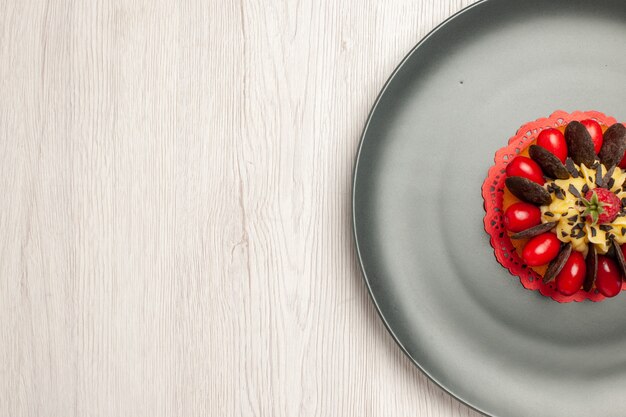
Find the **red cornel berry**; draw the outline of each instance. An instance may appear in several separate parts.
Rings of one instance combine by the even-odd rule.
[[[516,156],[506,167],[506,173],[508,177],[512,177],[516,176],[526,178],[541,185],[545,183],[543,172],[538,164],[530,158],[523,156]]]
[[[548,128],[540,132],[537,138],[537,145],[544,148],[553,154],[560,159],[564,164],[568,155],[568,150],[565,138],[562,132],[557,129],[553,128]]]
[[[621,291],[622,283],[622,276],[616,263],[610,257],[599,255],[598,260],[597,275],[595,284],[598,291],[603,295],[607,297],[614,297]]]
[[[579,252],[573,251],[566,262],[563,268],[556,278],[556,287],[559,292],[567,296],[575,294],[581,287],[585,279],[586,271],[586,264],[584,256]]]
[[[594,120],[590,119],[586,119],[579,122],[586,127],[592,139],[594,146],[594,150],[596,154],[599,154],[603,144],[603,134],[602,129],[599,123]]]
[[[559,254],[561,244],[555,233],[547,232],[534,237],[529,240],[523,248],[522,255],[524,262],[529,266],[539,266],[548,264],[551,261]]]
[[[505,212],[504,217],[504,225],[507,230],[513,232],[520,232],[528,229],[541,223],[541,212],[539,208],[532,204],[521,202],[510,205]]]

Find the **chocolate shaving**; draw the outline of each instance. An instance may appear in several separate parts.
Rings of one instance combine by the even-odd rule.
[[[588,184],[584,184],[581,190],[583,194],[585,194],[590,190]]]
[[[599,225],[599,229],[604,231],[607,232],[611,231],[612,230],[612,226],[608,225]]]
[[[597,274],[597,254],[594,244],[589,245],[589,249],[586,260],[586,275],[585,280],[583,285],[583,289],[588,292],[591,290],[595,282]]]
[[[616,166],[611,166],[607,171],[603,178],[602,182],[604,183],[607,188],[612,188],[612,185],[609,185],[610,181],[612,180],[614,185],[614,180],[612,177],[613,174],[615,170]]]
[[[568,217],[567,220],[575,222],[578,218],[578,215],[575,215]]]
[[[545,216],[550,217],[554,217],[554,213],[550,212],[551,211],[546,211],[544,214]]]
[[[580,175],[579,171],[576,168],[573,161],[570,157],[568,157],[565,162],[565,166],[568,171],[573,178],[578,178]]]
[[[614,178],[610,178],[609,180],[605,182],[606,184],[606,188],[611,189],[612,189],[615,184],[615,180]],[[615,192],[617,193],[621,191],[622,190],[618,189]]]
[[[597,232],[597,230],[593,227],[589,228],[591,229],[591,236],[594,237],[596,236]]]
[[[572,184],[570,184],[568,190],[571,194],[578,198],[582,198],[581,194],[580,193],[576,187]]]
[[[555,184],[554,183],[552,188],[555,195],[555,197],[556,197],[562,200],[565,199],[565,192],[562,188]]]
[[[598,187],[604,187],[604,184],[602,170],[602,165],[598,164],[598,166],[596,170],[596,175],[595,182]]]
[[[547,232],[556,226],[558,222],[554,221],[552,222],[544,223],[530,228],[520,232],[511,235],[511,239],[524,239],[534,237]]]
[[[548,283],[555,279],[556,277],[561,271],[565,265],[570,256],[572,251],[572,247],[571,243],[568,243],[562,247],[558,255],[549,265],[544,276],[543,281],[544,283]]]

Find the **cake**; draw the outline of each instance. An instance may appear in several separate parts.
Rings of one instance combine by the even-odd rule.
[[[598,301],[617,296],[625,287],[626,265],[626,144],[626,127],[612,118],[596,111],[568,113],[559,110],[547,118],[537,120],[522,126],[505,147],[496,152],[495,165],[490,169],[482,189],[486,212],[484,223],[498,262],[519,278],[522,285],[560,302],[591,300]]]

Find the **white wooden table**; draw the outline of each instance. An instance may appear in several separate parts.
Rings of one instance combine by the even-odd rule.
[[[0,4],[0,404],[0,416],[406,416],[478,416],[428,381],[404,356],[383,327],[366,292],[354,255],[350,216],[351,173],[360,133],[378,91],[401,58],[434,26],[473,0],[283,0],[264,1],[192,0],[126,0],[74,1],[3,0]]]

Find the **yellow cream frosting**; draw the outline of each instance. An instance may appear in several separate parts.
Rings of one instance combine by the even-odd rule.
[[[609,248],[611,236],[618,244],[626,243],[626,214],[621,212],[613,222],[593,225],[581,215],[584,210],[579,198],[570,191],[570,186],[574,186],[580,195],[584,196],[587,189],[592,190],[597,187],[596,182],[596,169],[582,165],[574,165],[581,175],[577,178],[571,177],[565,180],[548,180],[544,187],[550,191],[556,186],[564,192],[551,192],[552,201],[549,205],[541,206],[542,218],[543,223],[557,221],[556,232],[557,237],[563,242],[571,242],[574,250],[581,252],[586,256],[589,242],[594,244],[598,253],[606,254]],[[626,198],[625,182],[626,178],[626,171],[616,167],[611,176],[610,189],[621,199]],[[601,165],[601,174],[606,175],[607,171],[605,165]]]

